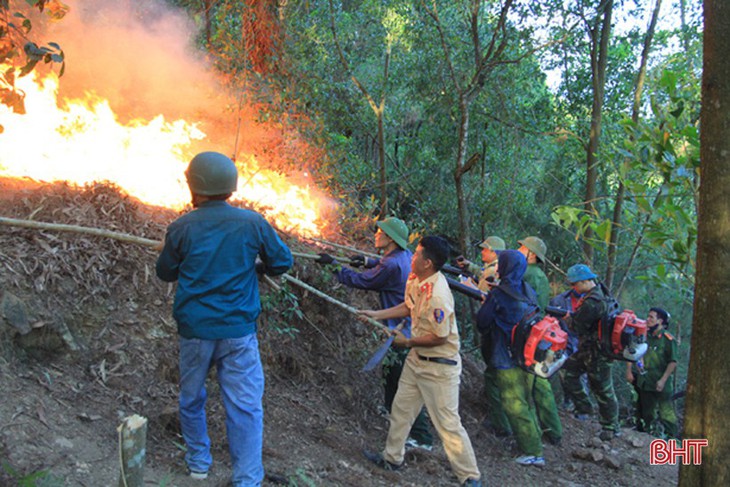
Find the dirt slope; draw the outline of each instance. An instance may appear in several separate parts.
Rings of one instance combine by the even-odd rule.
[[[109,486],[117,484],[118,457],[116,428],[126,416],[137,413],[149,419],[146,473],[147,485],[227,485],[229,471],[222,407],[212,380],[208,413],[215,463],[208,481],[190,481],[184,477],[183,445],[176,416],[177,344],[171,309],[174,288],[154,278],[155,252],[141,247],[93,237],[13,228],[0,225],[0,388],[4,396],[0,402],[0,485]],[[363,374],[358,371],[380,339],[348,314],[299,289],[291,290],[300,300],[298,309],[279,293],[262,284],[265,311],[260,322],[261,351],[267,375],[264,460],[268,475],[265,484],[356,486],[430,486],[457,485],[439,442],[433,452],[409,451],[406,468],[394,473],[381,471],[367,463],[360,453],[364,447],[381,448],[387,432],[387,420],[377,413],[382,395],[377,373]],[[677,467],[651,467],[648,460],[648,436],[625,430],[623,437],[606,444],[596,438],[597,422],[579,422],[564,414],[565,437],[561,446],[546,446],[546,468],[520,467],[510,460],[516,453],[513,440],[498,439],[481,426],[486,413],[480,404],[482,363],[475,357],[466,357],[462,385],[462,419],[472,439],[484,477],[492,485],[636,486],[676,484]],[[0,180],[0,216],[99,227],[154,239],[163,237],[165,225],[177,216],[169,211],[144,207],[104,185],[79,190],[63,186]],[[357,308],[376,306],[375,295],[334,286],[330,277],[315,265],[302,260],[291,273]],[[289,244],[301,253],[318,251],[292,239]]]

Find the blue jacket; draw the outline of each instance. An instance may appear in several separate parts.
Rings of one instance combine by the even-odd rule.
[[[257,319],[261,310],[255,264],[257,254],[264,263],[268,274],[275,275],[286,272],[293,264],[291,253],[268,222],[258,213],[234,207],[223,201],[206,201],[168,226],[164,247],[157,261],[156,270],[158,277],[167,282],[178,281],[173,310],[173,315],[178,325],[178,333],[185,338],[197,338],[210,340],[241,337],[255,333]]]
[[[390,252],[375,262],[374,267],[358,272],[343,266],[336,274],[338,281],[347,286],[360,289],[378,291],[381,307],[385,309],[404,303],[405,288],[411,268],[411,261],[412,253],[408,250],[399,248]],[[392,329],[400,323],[401,319],[384,320],[385,325]],[[406,337],[410,337],[410,318],[407,318],[403,331]],[[371,263],[374,259],[368,259]]]
[[[510,352],[511,335],[513,327],[521,320],[528,307],[537,305],[537,297],[535,292],[523,279],[527,266],[527,262],[523,254],[515,250],[499,251],[498,270],[500,284],[491,291],[477,314],[477,326],[481,333],[483,342],[482,353],[489,366],[499,369],[509,369],[516,366]],[[526,301],[517,300],[504,289],[508,288],[511,293],[525,297]]]

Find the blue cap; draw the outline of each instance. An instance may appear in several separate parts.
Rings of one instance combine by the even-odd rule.
[[[595,279],[597,277],[586,264],[576,264],[569,268],[567,274],[567,278],[570,284],[573,284],[580,281],[587,280]]]

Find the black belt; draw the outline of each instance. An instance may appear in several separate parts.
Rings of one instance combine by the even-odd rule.
[[[420,360],[423,360],[442,364],[454,366],[458,364],[458,361],[440,357],[429,357],[425,356],[417,355]]]

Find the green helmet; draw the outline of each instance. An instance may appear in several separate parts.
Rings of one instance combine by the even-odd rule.
[[[234,163],[229,157],[217,152],[202,152],[195,156],[191,161],[185,173],[188,185],[192,192],[201,195],[208,196],[228,194],[236,191],[237,187],[238,171]]]
[[[518,243],[525,246],[525,247],[536,255],[540,262],[545,262],[546,258],[547,247],[543,240],[537,237],[533,236],[529,236],[521,240],[518,240]]]
[[[505,250],[506,246],[504,240],[497,236],[488,236],[479,246],[479,247],[495,251],[498,250]]]
[[[401,219],[390,217],[376,223],[376,225],[400,247],[404,249],[407,248],[409,232],[407,226]]]

